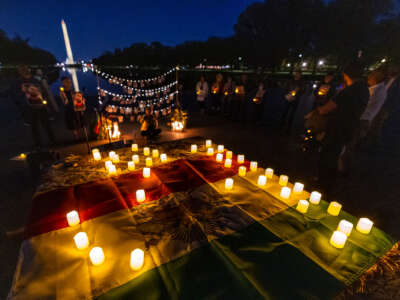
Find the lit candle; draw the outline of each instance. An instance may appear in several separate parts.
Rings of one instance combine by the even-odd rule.
[[[132,161],[128,161],[128,170],[132,171],[135,170],[135,163]]]
[[[339,231],[334,231],[332,235],[330,240],[330,244],[336,248],[340,248],[339,249],[343,248],[346,242],[347,238],[346,234],[343,233]]]
[[[90,258],[91,261],[93,265],[98,266],[96,265],[100,265],[104,262],[105,258],[104,253],[101,247],[95,247],[93,248],[92,248],[89,254]]]
[[[291,193],[291,189],[288,187],[282,187],[281,191],[280,196],[285,199],[289,199]]]
[[[145,156],[149,156],[150,154],[150,148],[148,147],[144,147],[143,150],[143,152]]]
[[[338,216],[341,210],[342,206],[342,205],[337,202],[333,202],[335,201],[332,202],[331,201],[327,210],[328,214],[332,215],[333,216]]]
[[[212,140],[206,140],[206,148],[208,148],[212,146]]]
[[[116,175],[117,172],[116,169],[115,165],[111,165],[108,167],[108,171],[109,175]]]
[[[146,167],[144,168],[143,169],[143,177],[145,178],[149,178],[150,176],[150,168]]]
[[[245,159],[245,156],[241,154],[237,156],[237,162],[240,164],[244,163]]]
[[[223,154],[222,153],[218,153],[216,156],[216,161],[218,162],[222,162],[223,158]]]
[[[92,151],[92,153],[100,152],[98,148],[93,148]]]
[[[164,153],[160,155],[160,158],[161,162],[167,162],[167,154]]]
[[[26,154],[25,153],[21,153],[20,156],[21,159],[26,159]]]
[[[304,214],[305,213],[308,211],[309,206],[309,202],[306,200],[299,200],[298,204],[297,205],[296,210]]]
[[[93,152],[93,157],[95,161],[100,161],[101,159],[101,153],[99,152]]]
[[[232,159],[233,153],[232,151],[227,151],[226,154],[226,158],[228,159]]]
[[[70,226],[74,226],[80,223],[80,220],[79,215],[77,211],[73,210],[66,214],[67,219],[69,227]]]
[[[131,148],[133,152],[137,152],[138,150],[138,144],[132,144]]]
[[[321,194],[319,192],[313,191],[310,196],[310,203],[317,205],[320,203],[321,198]]]
[[[207,154],[208,156],[212,156],[214,153],[214,149],[211,147],[207,149]]]
[[[232,162],[232,160],[228,158],[225,160],[225,162],[224,166],[227,168],[231,168]]]
[[[139,249],[136,249],[131,252],[130,263],[131,268],[136,271],[142,268],[144,261],[144,254],[143,250]]]
[[[281,175],[279,179],[279,185],[284,186],[286,186],[288,182],[288,176],[284,175]]]
[[[115,154],[112,158],[112,162],[115,163],[119,163],[120,159],[119,161],[119,155]]]
[[[258,165],[256,161],[251,161],[250,164],[250,171],[257,171]]]
[[[217,150],[218,153],[223,153],[224,151],[224,145],[218,145]]]
[[[246,176],[246,167],[244,166],[240,166],[238,170],[238,171],[239,176],[243,176],[242,177]]]
[[[145,201],[145,191],[142,189],[140,189],[136,191],[136,198],[137,202],[141,202]]]
[[[338,225],[338,226],[337,230],[347,235],[348,237],[351,233],[353,228],[353,224],[350,222],[345,220],[341,220]]]
[[[360,218],[357,224],[356,229],[361,233],[365,234],[369,234],[373,226],[373,222],[367,218]]]
[[[88,247],[89,243],[88,237],[86,233],[84,232],[79,232],[74,236],[74,240],[77,248],[81,250],[82,249],[84,249]]]
[[[232,190],[233,188],[233,179],[231,178],[227,178],[225,181],[225,189],[228,190]]]
[[[158,149],[154,149],[153,148],[152,153],[153,158],[155,158],[159,157],[159,153]]]
[[[139,162],[139,155],[136,154],[132,156],[132,161],[136,164],[140,163]]]
[[[109,154],[109,158],[111,158],[111,159],[116,155],[115,151],[110,151]]]
[[[111,165],[112,167],[112,161],[110,160],[108,160],[104,163],[106,167],[107,172],[108,170],[108,169]]]
[[[270,168],[267,168],[265,172],[265,174],[267,178],[268,179],[272,179],[274,174],[274,170]]]
[[[196,144],[192,144],[191,147],[191,153],[197,153],[197,145]]]
[[[302,192],[304,188],[304,184],[297,182],[294,184],[293,191],[294,193],[298,194]]]
[[[146,165],[147,167],[151,167],[153,164],[152,158],[151,157],[147,157],[145,160]]]
[[[258,180],[257,184],[262,187],[266,185],[267,181],[267,180],[266,176],[262,175],[261,174],[258,178]]]

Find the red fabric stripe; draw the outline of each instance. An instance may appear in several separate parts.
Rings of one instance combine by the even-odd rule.
[[[136,190],[143,188],[146,192],[146,202],[157,200],[171,193],[182,191],[197,187],[207,182],[213,182],[236,175],[238,166],[234,158],[232,168],[224,168],[223,163],[215,163],[215,157],[199,156],[193,159],[185,160],[178,160],[151,168],[151,177],[147,179],[142,177],[142,170],[135,171],[116,177],[86,183],[67,188],[62,188],[34,196],[31,214],[27,226],[26,238],[47,232],[67,227],[66,214],[72,210],[78,210],[81,222],[119,210],[129,208],[139,204],[136,200]]]

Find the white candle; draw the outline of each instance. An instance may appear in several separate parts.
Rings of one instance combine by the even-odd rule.
[[[111,159],[116,155],[115,151],[110,151],[109,154],[109,158],[111,158]]]
[[[264,187],[266,185],[267,181],[267,180],[266,176],[262,175],[261,174],[258,178],[258,180],[257,184],[262,187]]]
[[[267,168],[265,172],[265,174],[268,180],[269,179],[273,179],[274,171],[273,169],[269,168]]]
[[[130,265],[132,269],[136,271],[142,268],[144,261],[144,254],[143,250],[139,249],[136,249],[131,252],[130,261]]]
[[[342,206],[342,205],[337,202],[334,202],[334,201],[330,203],[328,208],[327,210],[328,214],[332,215],[333,216],[338,216],[341,210]]]
[[[150,169],[149,167],[145,167],[144,169],[143,167],[143,177],[145,178],[149,178],[150,176]]]
[[[93,152],[93,157],[95,161],[100,161],[101,159],[101,153],[99,152]]]
[[[206,148],[208,148],[212,146],[212,140],[206,140]]]
[[[150,154],[150,148],[148,147],[144,147],[143,150],[143,152],[145,156],[149,156]]]
[[[108,171],[109,175],[116,175],[117,173],[115,165],[111,165],[108,167]]]
[[[227,158],[225,161],[224,167],[225,166],[227,168],[231,168],[232,162],[232,160]]]
[[[286,186],[288,182],[288,176],[284,175],[281,175],[279,179],[279,185],[284,186]]]
[[[192,144],[191,147],[191,153],[197,153],[197,145],[196,144]]]
[[[133,152],[137,152],[138,150],[138,144],[132,144],[131,148]]]
[[[154,149],[153,148],[152,153],[153,158],[155,158],[159,157],[159,153],[158,149]]]
[[[288,187],[282,187],[281,191],[280,196],[285,199],[289,199],[291,193],[291,189]]]
[[[233,188],[233,179],[231,178],[227,178],[225,181],[225,189],[228,190],[232,190]]]
[[[243,176],[242,177],[246,176],[246,167],[244,166],[240,166],[238,170],[238,171],[239,176]]]
[[[313,205],[318,205],[320,202],[321,198],[321,194],[319,192],[313,191],[310,196],[310,203],[315,204]]]
[[[101,247],[96,247],[92,248],[89,254],[90,258],[91,261],[93,265],[98,266],[96,265],[101,265],[104,261],[105,260],[105,256],[103,251]]]
[[[132,171],[135,170],[135,163],[132,161],[128,161],[128,170]]]
[[[245,156],[243,154],[239,154],[237,157],[237,162],[240,164],[244,163],[245,159]]]
[[[80,223],[80,220],[79,215],[77,211],[73,210],[66,214],[67,219],[69,227],[70,226],[74,226]]]
[[[108,170],[109,166],[113,165],[112,161],[108,160],[105,162],[105,167],[108,172]]]
[[[92,153],[100,152],[98,148],[94,148],[93,150],[92,148]]]
[[[147,157],[145,160],[146,165],[147,167],[151,167],[153,164],[152,158],[151,157]]]
[[[214,149],[211,147],[207,149],[207,154],[208,156],[212,156],[214,153]]]
[[[353,228],[353,224],[350,222],[346,220],[341,220],[338,225],[338,226],[337,230],[347,235],[348,237],[351,233]]]
[[[167,154],[164,153],[160,155],[160,158],[161,162],[167,162]]]
[[[112,162],[115,163],[119,163],[120,159],[119,161],[119,155],[115,154],[112,158]]]
[[[302,192],[304,188],[304,184],[297,182],[294,185],[293,192],[297,194],[301,193]]]
[[[136,191],[136,198],[137,202],[141,202],[145,201],[145,191],[142,189],[140,189]]]
[[[251,161],[250,164],[250,171],[257,171],[258,167],[258,163],[255,161]]]
[[[140,163],[139,162],[139,155],[136,154],[132,156],[132,161],[136,164]]]
[[[216,161],[218,162],[222,162],[223,158],[223,154],[222,153],[218,153],[216,156]]]
[[[373,226],[373,222],[367,218],[360,218],[357,224],[356,229],[361,233],[365,234],[369,234]]]
[[[343,233],[339,231],[334,231],[332,235],[330,240],[330,244],[336,248],[340,248],[339,249],[343,248],[346,242],[347,238],[346,234]]]
[[[298,204],[297,205],[296,210],[304,214],[305,213],[308,211],[309,206],[309,202],[306,200],[299,200]]]
[[[224,152],[224,145],[218,145],[217,150],[218,153],[220,153]]]
[[[89,242],[87,234],[84,232],[78,232],[74,237],[74,239],[76,246],[79,250],[87,248],[89,244]]]
[[[226,158],[228,159],[232,159],[233,153],[232,151],[227,151],[226,154]]]

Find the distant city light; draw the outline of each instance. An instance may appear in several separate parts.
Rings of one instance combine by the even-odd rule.
[[[303,62],[302,65],[304,67],[308,66],[307,65],[307,62]]]
[[[325,61],[321,60],[318,62],[318,66],[319,64],[320,66],[324,64],[324,62]]]
[[[299,55],[299,58],[303,57],[302,56],[301,52]]]
[[[381,63],[385,63],[386,61],[386,59],[384,57],[381,61]]]
[[[242,59],[242,57],[238,57],[238,60],[241,61]]]
[[[291,64],[289,63],[287,63],[287,67],[291,67]]]
[[[312,87],[313,87],[314,90],[317,86],[318,85],[314,83]]]

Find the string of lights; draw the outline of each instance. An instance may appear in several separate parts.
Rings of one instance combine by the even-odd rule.
[[[133,95],[129,94],[123,94],[115,93],[99,87],[96,88],[100,91],[100,95],[103,93],[108,95],[114,97],[122,99],[127,99],[127,100],[131,99],[135,99],[135,100],[139,97],[151,97],[160,93],[168,94],[167,93],[168,90],[172,85],[166,88],[155,92],[143,94],[137,94]],[[169,95],[173,95],[178,93],[178,91],[175,91],[169,94]],[[143,101],[147,101],[151,99],[147,99]],[[166,98],[168,95],[165,95]],[[161,99],[162,97],[158,98]]]

